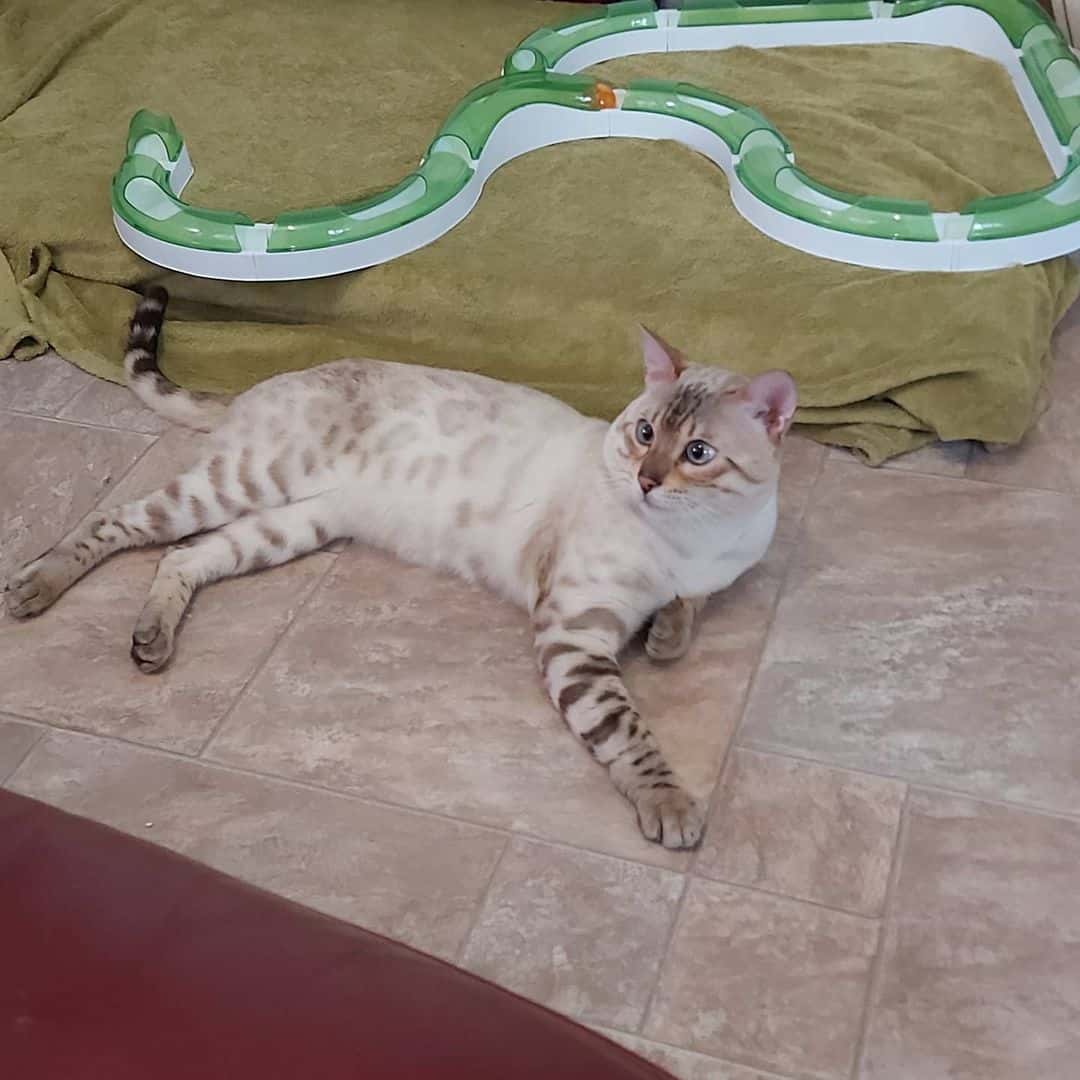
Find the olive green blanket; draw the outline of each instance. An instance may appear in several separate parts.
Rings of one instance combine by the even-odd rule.
[[[201,205],[243,210],[264,219],[284,210],[347,201],[390,185],[410,171],[458,97],[499,70],[504,54],[532,28],[577,14],[575,6],[526,0],[363,0],[312,5],[283,0],[184,0],[12,0],[0,14],[0,348],[9,363],[50,346],[93,374],[117,380],[134,287],[155,279],[173,292],[162,366],[190,388],[236,390],[270,374],[351,354],[466,368],[538,386],[588,411],[612,415],[640,384],[634,323],[643,321],[700,359],[747,371],[783,366],[798,378],[805,430],[823,441],[853,446],[874,464],[935,437],[1015,443],[1029,427],[1046,368],[1051,327],[1077,292],[1076,274],[1066,261],[982,274],[914,274],[868,270],[805,256],[759,235],[732,208],[723,171],[678,144],[608,139],[538,151],[499,170],[468,220],[434,245],[389,264],[327,280],[269,285],[222,284],[164,272],[130,254],[113,232],[108,182],[119,161],[130,115],[142,105],[174,115],[198,170],[185,195]],[[802,167],[829,185],[958,208],[973,197],[1039,186],[1051,175],[1005,74],[994,65],[952,49],[882,46],[643,56],[602,65],[603,77],[618,86],[635,77],[678,78],[719,90],[759,108],[791,139]]]

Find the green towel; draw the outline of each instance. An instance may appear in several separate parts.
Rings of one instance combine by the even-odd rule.
[[[533,28],[577,14],[576,6],[525,0],[411,0],[304,5],[291,1],[13,0],[0,15],[0,313],[1,353],[20,359],[49,345],[93,374],[116,380],[135,286],[160,280],[175,296],[162,351],[164,370],[186,387],[233,391],[273,373],[352,354],[474,370],[540,387],[588,411],[612,416],[640,385],[635,322],[644,322],[698,358],[749,372],[784,366],[799,382],[802,426],[820,440],[854,447],[874,464],[937,437],[1015,444],[1029,427],[1046,370],[1051,328],[1077,293],[1077,275],[1067,261],[981,274],[913,274],[867,270],[804,255],[760,235],[732,209],[723,172],[679,144],[610,139],[548,148],[513,162],[494,175],[474,212],[452,233],[417,253],[366,271],[317,281],[264,285],[211,282],[160,271],[123,248],[110,221],[109,180],[121,158],[129,116],[143,106],[174,115],[198,170],[185,195],[201,205],[243,210],[263,220],[283,211],[354,199],[391,185],[409,172],[458,98],[499,71],[504,54]],[[928,199],[936,209],[956,209],[973,197],[1040,186],[1051,175],[1007,77],[997,66],[958,51],[920,46],[866,46],[641,56],[597,67],[616,86],[634,77],[678,78],[717,89],[760,108],[792,141],[801,166],[828,185],[880,195]]]

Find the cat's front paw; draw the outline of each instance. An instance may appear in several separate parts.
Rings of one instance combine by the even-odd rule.
[[[173,630],[164,620],[160,611],[148,608],[139,617],[132,636],[131,657],[143,673],[153,673],[163,668],[173,654],[174,642]]]
[[[692,641],[692,629],[684,624],[676,626],[658,616],[650,627],[645,644],[646,653],[653,661],[666,662],[678,659],[686,654]]]
[[[670,849],[688,849],[696,847],[700,842],[704,830],[705,808],[680,787],[643,788],[633,795],[632,800],[637,812],[639,826],[646,838]]]
[[[654,661],[671,661],[681,658],[689,649],[694,636],[696,609],[693,602],[678,597],[656,613],[649,627],[645,643],[646,654]]]
[[[5,608],[10,615],[17,618],[26,618],[40,613],[53,604],[63,592],[66,584],[62,574],[54,572],[47,554],[28,564],[14,574],[4,590]]]

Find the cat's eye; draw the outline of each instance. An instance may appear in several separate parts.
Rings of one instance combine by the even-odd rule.
[[[637,424],[635,433],[637,441],[641,444],[647,446],[653,442],[654,436],[654,430],[651,424],[647,420],[641,419]]]
[[[687,461],[694,465],[703,465],[713,460],[716,456],[716,449],[702,440],[693,440],[685,447],[684,454]]]

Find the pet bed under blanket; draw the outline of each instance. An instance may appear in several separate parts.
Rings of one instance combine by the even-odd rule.
[[[124,249],[112,227],[108,191],[133,111],[144,106],[173,114],[200,169],[185,194],[199,205],[241,209],[264,220],[283,210],[348,201],[389,186],[408,174],[457,99],[498,70],[506,52],[531,29],[575,15],[576,6],[525,0],[421,0],[305,5],[290,2],[13,0],[0,15],[0,353],[23,359],[50,345],[96,376],[119,380],[124,327],[137,285],[159,280],[174,293],[162,364],[171,377],[192,388],[234,391],[274,373],[350,354],[465,368],[534,385],[589,411],[611,416],[640,386],[634,322],[643,321],[698,357],[750,372],[780,365],[799,380],[804,431],[823,441],[855,447],[873,464],[937,437],[1016,443],[1030,425],[1045,376],[1051,327],[1077,292],[1077,274],[1067,261],[979,274],[913,274],[868,270],[806,256],[767,239],[738,217],[721,171],[679,144],[610,140],[548,148],[511,163],[494,176],[478,206],[458,228],[428,248],[368,271],[315,281],[265,285],[211,282],[163,272]],[[676,78],[713,88],[758,107],[791,139],[801,166],[826,184],[957,209],[974,197],[1037,187],[1052,176],[1007,78],[996,65],[955,50],[914,45],[656,55],[616,60],[597,69],[616,86],[638,77]]]

